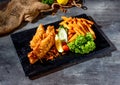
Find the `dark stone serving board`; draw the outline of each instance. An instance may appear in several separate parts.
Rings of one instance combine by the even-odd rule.
[[[107,55],[110,55],[112,51],[116,50],[115,46],[114,46],[108,38],[96,23],[91,17],[86,15],[87,14],[80,14],[82,15],[75,16],[73,17],[77,17],[81,18],[81,17],[86,19],[91,20],[95,23],[92,27],[92,28],[94,31],[96,35],[96,39],[95,41],[96,45],[96,49],[92,52],[91,52],[88,54],[83,55],[77,54],[70,52],[62,56],[56,58],[55,60],[51,61],[46,61],[43,63],[42,63],[39,61],[32,65],[30,64],[27,56],[28,52],[30,52],[29,42],[32,38],[36,31],[37,27],[32,29],[27,30],[20,32],[12,34],[11,37],[17,52],[24,71],[26,76],[27,76],[31,79],[34,79],[57,71],[63,69],[72,65],[74,65],[85,61],[88,60],[95,58],[98,58],[103,57]],[[59,21],[45,25],[45,27],[49,25],[54,25],[56,29],[58,26],[59,22],[61,22],[62,21]]]

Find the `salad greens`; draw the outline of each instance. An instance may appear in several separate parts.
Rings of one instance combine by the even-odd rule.
[[[78,37],[73,41],[67,44],[70,50],[71,51],[77,53],[84,54],[88,53],[92,51],[96,48],[96,46],[94,42],[94,39],[91,33],[87,33],[86,36],[80,35],[76,36]]]
[[[42,3],[50,5],[54,3],[54,0],[42,0]]]

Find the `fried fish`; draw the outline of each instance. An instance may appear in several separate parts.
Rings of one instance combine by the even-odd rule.
[[[44,58],[44,57],[49,50],[51,49],[55,42],[55,33],[54,26],[48,26],[46,31],[42,29],[44,28],[43,27],[41,24],[37,30],[36,34],[34,35],[32,40],[30,41],[30,45],[32,49],[32,51],[28,53],[28,57],[31,64],[32,64],[39,60],[40,59]],[[40,31],[41,29],[42,31],[43,32]]]

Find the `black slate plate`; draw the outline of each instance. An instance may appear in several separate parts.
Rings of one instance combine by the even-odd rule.
[[[103,57],[107,55],[111,54],[112,51],[116,50],[115,46],[111,43],[111,42],[103,32],[96,23],[91,17],[86,15],[87,14],[82,14],[74,17],[80,17],[90,20],[94,21],[95,23],[92,27],[92,28],[96,34],[96,39],[95,41],[96,45],[96,49],[92,52],[88,54],[84,55],[77,54],[70,52],[65,55],[61,56],[57,58],[53,61],[48,61],[43,63],[39,62],[39,61],[32,65],[30,64],[28,59],[27,56],[28,52],[30,52],[29,42],[32,38],[35,33],[36,29],[36,28],[31,29],[27,30],[17,33],[11,35],[12,40],[18,54],[18,56],[22,65],[24,71],[26,76],[27,76],[31,79],[34,79],[48,74],[65,68],[66,67],[79,63],[80,63],[87,60],[98,57]],[[59,21],[45,25],[46,26],[50,25],[54,25],[57,29]]]

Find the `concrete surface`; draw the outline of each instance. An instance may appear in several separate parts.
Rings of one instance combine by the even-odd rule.
[[[83,10],[75,7],[68,9],[67,13],[63,13],[59,11],[53,16],[49,15],[41,19],[34,23],[29,23],[24,26],[17,31],[19,31],[28,30],[26,29],[31,29],[38,26],[40,23],[44,23],[45,24],[59,20],[61,15],[72,16],[78,15],[84,13],[85,13],[88,15],[92,16],[97,23],[103,27],[101,28],[114,45],[116,46],[117,50],[113,52],[111,56],[106,56],[102,58],[97,58],[78,64],[70,67],[51,74],[34,80],[30,80],[25,76],[21,65],[17,55],[16,51],[12,42],[10,36],[1,37],[0,40],[0,85],[120,85],[120,4],[119,6],[120,0],[86,0],[84,5],[88,7],[88,9],[87,10]]]

